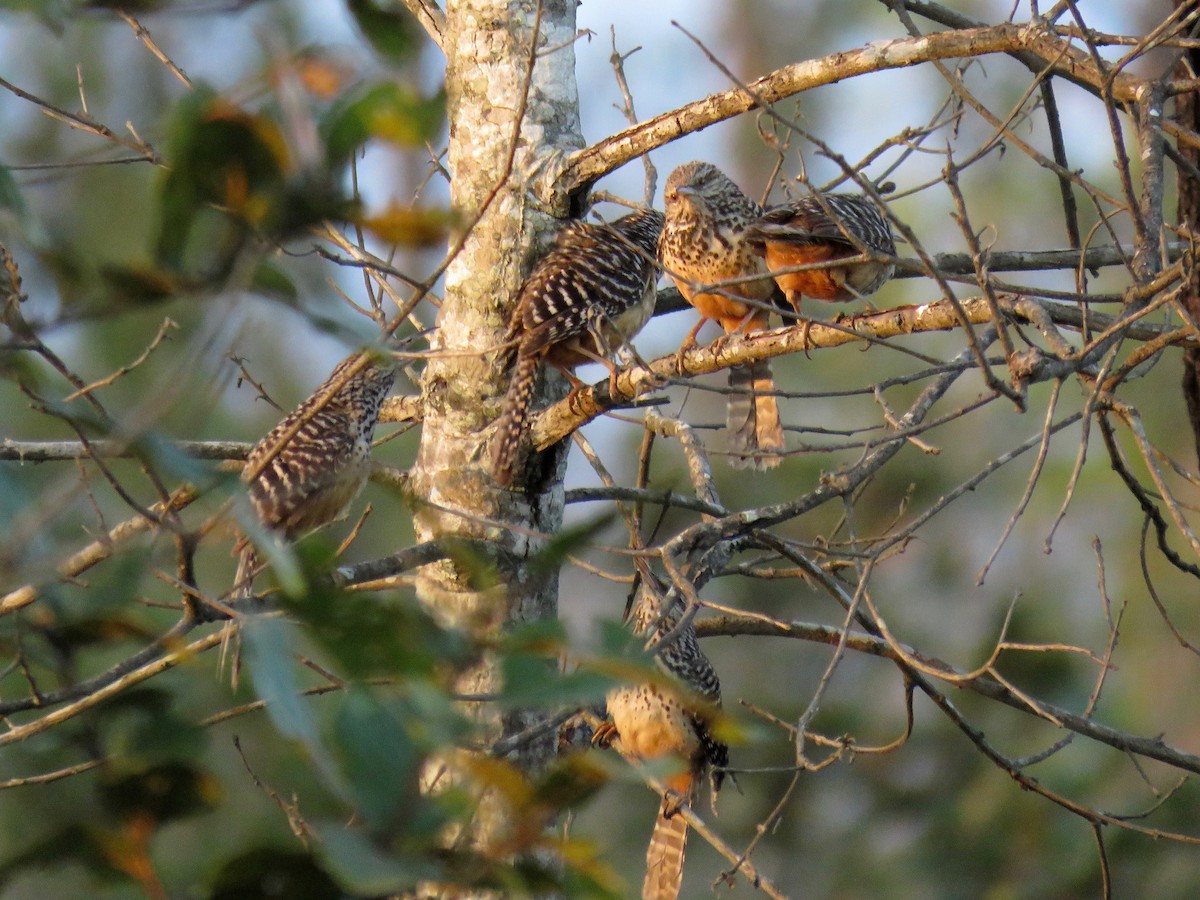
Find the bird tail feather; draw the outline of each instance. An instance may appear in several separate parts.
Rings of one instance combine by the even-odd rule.
[[[778,465],[783,458],[777,454],[784,448],[784,434],[769,361],[764,359],[729,369],[729,384],[733,391],[728,400],[728,425],[731,456],[729,462],[733,468],[767,469]]]

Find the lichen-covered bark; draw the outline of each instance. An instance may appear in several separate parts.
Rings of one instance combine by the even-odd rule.
[[[1182,387],[1198,457],[1200,460],[1200,351],[1189,344],[1183,351]],[[1200,184],[1181,166],[1177,171],[1178,194],[1177,225],[1181,228],[1194,231],[1200,221]],[[1191,133],[1200,127],[1200,104],[1196,91],[1188,91],[1175,97],[1175,115],[1179,125]],[[1188,285],[1182,300],[1194,322],[1200,317],[1200,268],[1192,268]],[[1200,69],[1200,52],[1194,48],[1184,51],[1177,65],[1176,74],[1180,79],[1193,78]],[[1200,165],[1200,150],[1185,142],[1179,142],[1176,149],[1183,158],[1194,166]],[[1195,5],[1195,0],[1175,0],[1174,7],[1178,9]]]
[[[553,222],[528,205],[527,178],[562,155],[581,147],[574,56],[575,0],[548,0],[543,5],[537,45],[537,64],[527,79],[537,4],[531,0],[450,0],[445,31],[450,130],[449,161],[453,203],[468,223],[488,204],[448,269],[433,356],[424,373],[424,432],[412,476],[417,541],[461,537],[500,574],[499,584],[479,585],[479,568],[448,561],[425,567],[419,575],[418,592],[423,601],[449,622],[478,631],[557,614],[557,578],[551,577],[534,584],[527,576],[526,561],[542,543],[530,533],[553,533],[561,524],[563,455],[551,459],[547,475],[537,487],[516,483],[511,491],[498,489],[489,475],[487,441],[509,379],[502,352],[480,355],[480,350],[501,344],[516,289]],[[486,695],[496,689],[496,674],[486,660],[459,685],[463,692]],[[554,749],[548,741],[527,748],[516,760],[534,768]],[[533,714],[488,721],[498,736],[522,728]],[[482,814],[481,834],[502,826]],[[519,116],[522,120],[510,169],[508,163]]]

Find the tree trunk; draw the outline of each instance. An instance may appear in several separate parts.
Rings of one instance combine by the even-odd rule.
[[[548,457],[539,485],[515,483],[510,491],[499,489],[490,478],[488,440],[509,380],[508,354],[499,351],[480,356],[479,350],[501,345],[518,285],[555,222],[528,206],[525,180],[553,155],[581,148],[573,41],[575,33],[575,0],[546,0],[541,13],[536,64],[529,74],[531,44],[538,5],[534,0],[449,0],[445,35],[450,131],[449,159],[453,204],[467,224],[483,211],[448,270],[433,352],[423,376],[424,413],[423,434],[412,476],[416,540],[463,539],[473,562],[465,566],[463,557],[425,567],[418,576],[418,595],[444,621],[478,634],[557,614],[557,574],[533,579],[526,564],[544,543],[530,534],[554,534],[562,523],[565,450]],[[490,735],[498,738],[522,729],[534,719],[533,711],[497,717],[485,703],[474,709]],[[465,695],[489,695],[500,687],[494,666],[485,658],[458,686]],[[485,798],[476,822],[475,840],[485,842],[504,828],[504,812]],[[554,752],[553,734],[515,754],[517,764],[534,770]],[[479,583],[486,567],[499,573],[498,584]]]
[[[1183,352],[1183,369],[1182,386],[1198,456],[1200,460],[1200,352],[1193,345],[1186,345]],[[1179,167],[1177,171],[1178,198],[1177,225],[1194,232],[1200,220],[1200,185],[1185,168]],[[1200,126],[1200,106],[1195,90],[1175,96],[1175,113],[1177,122],[1191,133]],[[1188,286],[1183,295],[1183,302],[1194,323],[1200,320],[1200,270],[1193,269]],[[1200,51],[1189,49],[1182,54],[1175,74],[1181,78],[1194,78],[1200,70]],[[1183,158],[1194,166],[1200,165],[1200,152],[1188,142],[1180,141],[1176,149]],[[1176,9],[1195,5],[1195,0],[1174,0]]]

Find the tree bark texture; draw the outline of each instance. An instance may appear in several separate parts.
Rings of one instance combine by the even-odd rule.
[[[1198,455],[1200,459],[1200,350],[1193,343],[1184,347],[1182,386]],[[1177,225],[1194,233],[1200,218],[1200,183],[1185,169],[1180,166],[1177,170],[1178,199]],[[1189,91],[1175,96],[1175,115],[1180,126],[1193,132],[1200,131],[1200,99],[1195,91]],[[1183,300],[1193,322],[1200,322],[1200,270],[1193,268]],[[1200,71],[1200,50],[1190,49],[1183,52],[1177,66],[1177,73],[1179,78],[1195,78]],[[1200,166],[1200,149],[1186,142],[1178,142],[1178,153],[1193,166]],[[1194,6],[1197,0],[1174,0],[1176,9]]]
[[[447,4],[445,38],[450,131],[449,162],[453,205],[470,228],[448,269],[433,353],[423,374],[423,433],[411,481],[416,541],[459,540],[465,552],[420,570],[417,595],[446,622],[477,634],[490,634],[515,624],[557,615],[557,574],[530,577],[527,562],[545,543],[536,535],[554,534],[562,523],[564,452],[551,453],[540,485],[514,484],[512,491],[499,489],[490,478],[488,442],[508,381],[507,354],[500,349],[517,288],[556,223],[527,204],[526,179],[549,160],[581,148],[573,41],[575,37],[575,0],[546,0],[541,6],[534,66],[529,70],[539,4],[533,0],[452,0]],[[499,689],[498,674],[486,658],[458,684],[463,694],[488,695]],[[475,711],[495,738],[521,730],[533,720],[533,712],[493,717],[481,703]],[[485,798],[476,822],[479,841],[504,828],[503,812]],[[514,759],[523,768],[534,769],[554,751],[551,737],[518,751]],[[493,569],[500,574],[497,584],[479,574]]]

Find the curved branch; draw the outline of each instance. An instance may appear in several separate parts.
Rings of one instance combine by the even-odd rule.
[[[761,104],[769,104],[816,87],[832,84],[859,75],[905,67],[935,60],[979,56],[997,53],[1022,53],[1042,60],[1051,72],[1098,93],[1108,78],[1085,52],[1074,48],[1043,23],[1007,24],[961,29],[922,36],[874,42],[864,47],[789,65],[748,83],[709,96],[641,122],[569,156],[561,169],[550,173],[538,190],[541,200],[558,213],[565,215],[572,196],[627,162],[679,138],[748,111]],[[1111,79],[1111,95],[1118,101],[1133,101],[1143,81],[1123,72]]]
[[[608,379],[578,391],[536,416],[529,430],[537,450],[544,450],[604,413],[651,392],[664,382],[680,377],[709,374],[729,367],[792,353],[828,348],[865,340],[874,341],[920,332],[946,331],[961,327],[958,314],[947,300],[916,306],[902,306],[837,322],[803,322],[796,326],[756,333],[738,340],[731,340],[718,347],[708,346],[694,349],[684,354],[681,369],[675,353],[661,357],[643,366],[635,366],[621,371],[615,381],[616,391],[610,394]],[[973,324],[985,324],[992,321],[992,315],[983,297],[960,301],[967,320]],[[1078,314],[1073,309],[1065,318]]]
[[[916,332],[951,330],[959,326],[959,319],[947,301],[932,304],[900,307],[853,318],[842,323],[804,322],[796,326],[756,333],[718,346],[699,347],[684,353],[681,368],[674,353],[656,359],[645,367],[636,366],[620,372],[616,380],[616,393],[610,395],[608,380],[588,387],[557,403],[535,418],[530,429],[534,447],[544,450],[605,412],[652,391],[664,381],[679,377],[708,374],[730,367],[785,354],[837,346],[866,339],[883,339]],[[990,322],[991,314],[982,300],[962,302],[972,323]]]
[[[419,567],[448,557],[450,552],[442,540],[434,539],[407,548],[389,556],[349,566],[340,567],[333,574],[334,582],[341,586],[365,589],[372,586],[371,583],[392,577]]]
[[[128,441],[107,439],[91,440],[85,449],[80,441],[22,441],[6,438],[0,441],[0,460],[28,462],[67,461],[97,457],[104,458],[141,458],[144,451]],[[200,440],[180,440],[167,443],[170,449],[196,459],[215,460],[244,460],[253,445],[244,441]]]
[[[445,53],[444,34],[446,22],[445,13],[431,0],[403,0],[405,5],[422,26],[432,41]]]
[[[1066,729],[1119,750],[1153,759],[1184,770],[1200,774],[1200,757],[1169,746],[1159,737],[1137,737],[1099,723],[1042,700],[1038,700],[1037,707],[1055,717]],[[785,637],[837,646],[843,639],[842,627],[809,623],[771,621],[761,617],[726,616],[694,620],[697,635],[701,637],[726,636],[770,636]],[[953,685],[1002,703],[1026,714],[1031,714],[1029,702],[990,677],[963,678],[967,673],[910,647],[903,647],[905,654],[922,662],[927,673],[941,670]],[[900,654],[887,640],[854,631],[845,637],[844,645],[847,649],[891,660],[904,667],[905,663]]]
[[[116,525],[105,536],[81,549],[60,564],[56,570],[61,578],[72,578],[111,556],[117,545],[153,527],[155,523],[151,520],[139,515]],[[27,584],[0,596],[0,616],[8,615],[32,603],[39,595],[39,587],[33,584]],[[184,486],[172,493],[167,504],[155,503],[150,510],[157,515],[180,510],[197,498],[198,492],[192,486]]]
[[[197,654],[219,645],[223,639],[223,629],[181,647],[180,641],[194,625],[186,620],[174,627],[153,644],[108,672],[60,692],[78,699],[25,724],[13,726],[0,735],[0,746],[13,744],[45,731],[79,714],[164,671],[191,660]],[[22,701],[5,704],[5,710],[20,705]],[[21,709],[34,708],[25,704]],[[168,647],[175,648],[163,652]]]

